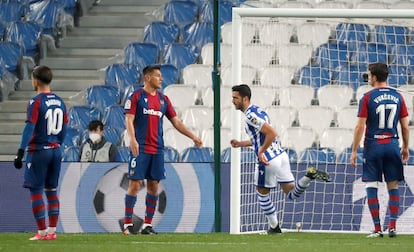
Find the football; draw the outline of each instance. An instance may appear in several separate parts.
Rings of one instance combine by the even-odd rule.
[[[125,205],[124,200],[129,181],[127,175],[128,165],[120,165],[108,171],[99,181],[95,190],[94,195],[93,203],[96,217],[102,228],[109,232],[119,232],[122,230],[124,222],[124,211]],[[145,207],[146,185],[144,180],[144,183],[137,195],[137,201],[134,210],[133,220],[135,233],[141,230],[145,213]],[[161,181],[159,184],[159,199],[155,215],[152,223],[154,227],[158,224],[162,217],[166,207],[166,193],[163,185]]]

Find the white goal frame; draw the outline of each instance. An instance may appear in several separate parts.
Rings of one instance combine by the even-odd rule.
[[[274,8],[233,8],[232,15],[232,84],[241,84],[242,64],[242,17],[281,17],[304,18],[365,18],[396,18],[400,19],[405,18],[414,20],[414,10],[396,9],[312,9],[275,8]],[[241,193],[240,182],[241,184],[240,171],[241,163],[240,161],[241,153],[239,148],[231,148],[231,177],[230,194],[230,234],[240,234],[240,215]],[[241,113],[234,110],[231,117],[232,121],[232,137],[235,139],[241,139]]]

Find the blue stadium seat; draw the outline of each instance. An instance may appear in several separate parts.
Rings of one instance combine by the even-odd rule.
[[[135,85],[141,82],[141,77],[140,68],[135,65],[131,65],[115,63],[106,67],[105,72],[105,85],[113,86],[118,87],[120,91],[130,86]]]
[[[93,120],[100,120],[101,118],[101,113],[99,109],[88,105],[80,105],[76,106],[72,106],[69,110],[68,115],[69,120],[68,127],[75,128],[76,128],[83,131],[83,130],[87,129],[89,122]]]
[[[164,5],[164,22],[168,24],[174,24],[178,25],[182,27],[197,20],[199,13],[199,6],[192,1],[178,1],[173,0],[168,2]]]
[[[410,44],[406,45],[396,45],[391,47],[389,59],[389,64],[402,65],[414,65],[414,45]],[[382,61],[385,62],[387,61]]]
[[[120,105],[115,104],[105,108],[102,121],[103,122],[105,126],[107,126],[125,129],[125,120],[124,107]]]
[[[342,151],[338,156],[337,163],[346,164],[350,164],[350,157],[352,152],[352,148],[350,147],[348,147]],[[362,165],[363,161],[363,148],[358,148],[357,151],[357,157],[356,162],[358,165]]]
[[[167,86],[172,84],[176,84],[179,82],[180,74],[179,70],[173,65],[171,64],[159,64],[163,78],[162,87],[163,88],[167,87]]]
[[[368,42],[370,31],[370,30],[369,26],[365,24],[347,23],[339,23],[336,27],[336,41],[339,43],[343,43],[347,45],[352,51],[355,50],[359,42]]]
[[[79,155],[79,151],[80,151],[78,146],[72,146],[65,149],[62,155],[62,162],[79,162],[80,160]]]
[[[178,26],[174,24],[168,24],[164,22],[160,21],[154,21],[144,27],[144,42],[156,44],[158,47],[159,52],[163,53],[164,48],[169,44],[173,43],[178,42],[179,37],[180,33],[180,30]]]
[[[409,66],[404,65],[400,65],[390,64],[388,67],[389,74],[388,77],[388,84],[393,87],[397,87],[408,84],[409,79],[410,74],[411,76],[411,71]]]
[[[213,42],[214,36],[213,29],[213,25],[212,23],[204,22],[195,22],[185,26],[183,29],[182,38],[183,36],[183,43],[188,44],[195,45],[197,48],[199,53],[200,53],[203,46],[208,43]]]
[[[389,45],[396,45],[398,44],[405,45],[407,40],[408,31],[409,31],[408,27],[387,25],[376,25],[374,28],[375,33],[374,34],[375,38],[375,42],[379,43],[383,43]]]
[[[324,67],[328,68],[332,70],[336,69],[339,65],[346,64],[348,63],[349,58],[347,45],[343,43],[327,43],[320,45],[316,50],[315,55],[315,59],[316,63],[318,63],[323,67]]]
[[[367,65],[365,64],[346,64],[339,66],[333,74],[332,78],[335,84],[341,85],[345,85],[351,87],[355,90],[360,86],[365,84],[364,82],[363,75],[367,70]]]
[[[231,161],[231,147],[228,147],[224,149],[221,153],[221,162],[226,163],[230,163]]]
[[[163,62],[164,63],[173,65],[180,71],[185,67],[188,65],[196,63],[199,55],[195,46],[188,44],[172,43],[172,44],[167,45],[162,58]]]
[[[158,63],[159,59],[159,51],[157,45],[153,44],[154,43],[140,42],[133,42],[126,46],[124,50],[125,61],[123,62],[126,64],[139,66],[141,69],[146,66],[151,64],[155,64]]]
[[[360,43],[358,48],[357,51],[351,52],[351,61],[353,62],[357,62],[361,64],[367,64],[377,62],[387,62],[387,47],[385,44],[369,42],[367,43]]]
[[[5,34],[4,40],[8,42],[12,42],[17,43],[22,47],[24,52],[24,56],[32,57],[37,63],[40,57],[39,52],[40,37],[42,28],[38,24],[34,22],[30,22],[16,21],[17,22],[10,23],[7,27]]]
[[[1,0],[0,3],[0,23],[7,23],[14,22],[19,20],[23,17],[25,13],[25,9],[24,4],[20,1],[15,1]]]
[[[125,146],[117,146],[117,153],[115,158],[115,162],[122,162],[124,163],[129,162],[130,148]]]
[[[116,145],[118,145],[121,143],[122,139],[122,134],[124,130],[123,128],[112,127],[110,126],[105,126],[104,129],[104,136],[106,139],[108,141]]]
[[[409,149],[409,158],[407,162],[408,165],[414,165],[414,151],[413,149]]]
[[[6,42],[0,41],[0,61],[1,65],[5,67],[8,71],[14,74],[18,77],[20,77],[20,62],[23,56],[23,51],[22,47],[18,44],[13,42]]]
[[[117,87],[105,85],[93,85],[95,86],[91,86],[86,89],[86,98],[87,104],[93,107],[100,109],[102,115],[106,108],[112,105],[119,104],[120,102],[120,93]]]
[[[329,69],[327,68],[322,67],[318,64],[314,64],[310,65],[307,65],[300,68],[298,76],[298,80],[297,80],[299,84],[304,85],[310,86],[317,89],[318,88],[322,86],[330,84],[331,78]]]
[[[164,149],[164,161],[167,162],[179,162],[179,152],[175,149],[173,147],[165,146]]]
[[[296,163],[298,160],[298,156],[296,151],[292,148],[285,148],[285,152],[288,154],[290,163]]]
[[[81,133],[79,129],[75,128],[68,128],[67,131],[65,138],[62,144],[61,144],[65,149],[72,146],[78,146],[80,145]]]
[[[336,155],[333,149],[327,148],[320,148],[310,147],[301,152],[298,159],[298,163],[317,164],[334,164],[336,161]]]
[[[257,162],[257,158],[256,153],[255,153],[253,148],[249,147],[242,147],[241,150],[241,163],[253,163]]]
[[[219,26],[232,21],[232,8],[235,7],[239,6],[239,4],[235,2],[224,0],[225,1],[220,1],[220,15]],[[204,0],[206,1],[200,1],[200,9],[199,20],[203,22],[208,22],[213,23],[214,19],[213,13],[214,5],[214,1],[208,0]]]
[[[190,147],[185,149],[184,149],[182,153],[181,154],[181,161],[184,162],[196,163],[197,162],[214,162],[214,158],[213,151],[211,147],[204,147],[198,148],[200,147]]]

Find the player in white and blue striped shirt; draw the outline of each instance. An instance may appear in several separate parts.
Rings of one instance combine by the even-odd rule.
[[[254,182],[256,186],[259,203],[261,208],[268,220],[270,227],[267,234],[274,234],[281,233],[281,231],[276,214],[276,209],[269,196],[270,189],[275,188],[279,182],[282,189],[289,199],[293,200],[299,197],[306,189],[313,179],[329,182],[330,178],[329,174],[319,171],[312,167],[308,169],[307,174],[296,183],[290,167],[289,158],[287,154],[281,147],[277,139],[277,134],[274,128],[270,124],[270,120],[266,112],[259,107],[250,103],[251,93],[249,86],[245,84],[232,86],[232,101],[236,109],[244,112],[246,125],[245,129],[251,140],[240,141],[233,139],[231,142],[232,147],[240,147],[253,146],[258,159],[255,170]]]

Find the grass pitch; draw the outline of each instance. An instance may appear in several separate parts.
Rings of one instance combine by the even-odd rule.
[[[397,238],[390,238],[384,234],[384,238],[365,238],[366,234],[312,233],[303,232],[297,233],[292,232],[279,235],[261,235],[257,234],[241,235],[232,235],[225,233],[197,234],[190,234],[162,233],[158,235],[134,235],[126,236],[119,233],[91,234],[58,234],[58,239],[54,241],[31,241],[27,240],[34,234],[28,233],[0,233],[0,251],[20,251],[33,252],[40,251],[44,252],[51,251],[68,252],[77,251],[99,252],[106,251],[141,251],[150,252],[154,251],[183,252],[189,251],[193,252],[211,252],[220,251],[231,252],[252,251],[256,252],[277,251],[319,251],[339,252],[370,251],[378,252],[383,251],[396,251],[400,252],[409,251],[414,251],[414,235],[403,235],[399,234]]]

